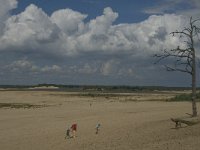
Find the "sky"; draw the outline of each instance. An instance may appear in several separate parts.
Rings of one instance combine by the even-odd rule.
[[[172,37],[169,33],[188,26],[190,16],[196,19],[200,18],[200,0],[100,0],[0,0],[0,85],[20,85],[41,84],[45,83],[54,84],[87,85],[118,85],[141,86],[191,86],[191,77],[187,74],[176,72],[167,72],[163,65],[172,63],[172,60],[168,60],[159,64],[154,65],[155,59],[153,55],[164,49],[172,49],[183,43],[178,37]],[[197,54],[197,58],[200,58],[200,47],[199,40],[195,39]],[[198,65],[197,74],[198,86],[200,81],[199,67]]]

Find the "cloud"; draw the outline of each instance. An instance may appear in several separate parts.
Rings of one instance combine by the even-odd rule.
[[[76,47],[79,52],[84,51],[89,51],[104,50],[106,49],[107,51],[107,47],[104,46],[106,43],[110,35],[108,33],[110,30],[112,26],[112,23],[117,19],[118,15],[117,13],[113,12],[113,10],[109,7],[108,7],[104,9],[103,14],[104,15],[99,16],[94,19],[89,21],[85,26],[85,31],[82,35],[78,36],[76,40],[77,42]]]
[[[79,70],[78,68],[77,73],[84,74],[95,74],[97,72],[97,68],[95,66],[95,68],[90,65],[87,63],[86,64],[85,63],[83,67],[79,67]]]
[[[6,65],[4,69],[6,70],[14,73],[15,72],[35,72],[36,70],[36,73],[39,69],[38,67],[31,62],[30,62],[25,59],[21,60],[19,60],[15,61],[8,65]]]
[[[120,70],[119,68],[117,75],[124,77],[125,76],[132,76],[132,77],[136,76],[135,71],[131,68],[126,69],[128,68],[121,68]]]
[[[10,11],[15,8],[17,7],[17,0],[1,0],[0,5],[0,35],[2,34],[3,30],[2,30],[4,27],[4,21],[7,20],[8,17],[9,19],[10,15]]]
[[[62,75],[65,80],[67,75],[75,77],[80,74],[87,76],[100,76],[103,78],[113,78],[118,79],[123,76],[124,77],[136,79],[148,79],[144,76],[150,73],[147,72],[155,72],[156,68],[152,67],[152,55],[165,48],[170,49],[182,43],[179,38],[169,36],[169,33],[178,29],[181,29],[186,26],[188,22],[188,18],[181,15],[175,14],[152,15],[144,21],[138,23],[114,24],[119,15],[118,13],[113,11],[110,7],[105,8],[100,16],[86,22],[87,13],[86,15],[68,8],[55,11],[51,16],[47,14],[40,8],[35,5],[31,4],[21,13],[14,15],[9,15],[9,11],[15,8],[17,4],[17,1],[3,1],[3,3],[7,4],[0,18],[3,22],[2,31],[0,35],[0,47],[1,59],[8,55],[10,58],[6,63],[11,65],[5,65],[4,70],[7,75],[12,72],[20,74],[21,71],[30,74],[41,75],[48,74],[49,76],[56,77],[56,74]],[[12,54],[12,61],[9,54]],[[198,4],[198,1],[193,1]],[[27,59],[20,59],[25,57]]]
[[[32,4],[31,4],[20,14],[9,17],[5,23],[4,33],[0,38],[0,51],[13,51],[25,53],[39,53],[44,55],[48,55],[66,57],[77,55],[81,55],[85,53],[102,53],[107,54],[128,53],[134,55],[145,55],[148,53],[154,52],[165,46],[176,44],[177,40],[172,40],[166,36],[172,31],[173,31],[180,27],[185,22],[184,18],[178,15],[172,15],[152,16],[143,22],[132,24],[123,24],[113,25],[113,22],[118,18],[118,13],[114,12],[110,7],[105,8],[102,15],[85,23],[84,20],[87,16],[87,15],[68,9],[56,10],[50,17],[40,8]]]
[[[56,65],[51,65],[53,66],[46,66],[40,69],[42,72],[53,73],[57,73],[62,71],[61,67]]]
[[[3,67],[4,71],[14,73],[25,73],[24,75],[28,74],[32,74],[47,73],[58,73],[62,72],[62,68],[61,67],[57,65],[47,66],[48,65],[44,66],[41,66],[35,65],[35,63],[26,59],[23,59],[15,61],[10,64]]]
[[[88,16],[77,12],[70,9],[63,9],[61,10],[55,11],[51,16],[51,18],[52,22],[56,24],[63,32],[69,36],[78,34],[82,33],[82,31],[84,28],[84,24],[83,20]]]
[[[153,7],[147,8],[144,10],[144,13],[151,14],[164,14],[168,11],[175,9],[176,5],[180,4],[183,0],[174,0],[176,1],[172,0],[164,0],[164,1],[157,3],[159,4]]]
[[[100,70],[102,75],[107,76],[112,74],[116,74],[117,72],[117,68],[118,70],[117,66],[120,62],[116,60],[110,60],[104,63],[103,64],[101,68],[101,70]]]
[[[46,46],[48,47],[47,43],[48,44],[54,43],[56,42],[58,37],[59,37],[59,29],[53,24],[52,23],[49,18],[42,10],[38,8],[34,5],[29,5],[31,6],[27,7],[25,11],[18,15],[15,15],[11,17],[6,21],[4,31],[5,31],[0,40],[1,48],[1,49],[6,50],[10,50],[8,49],[15,50],[29,50],[42,49]]]
[[[199,17],[200,13],[199,11],[200,7],[200,1],[198,0],[192,0],[188,1],[182,0],[164,0],[157,5],[149,8],[147,8],[144,10],[143,11],[144,13],[152,15],[153,14],[162,14],[171,13],[175,13],[179,15],[185,15],[189,17],[191,16],[195,17]],[[180,7],[183,6],[184,4],[184,7]]]
[[[99,48],[98,46],[102,46],[103,42],[98,42],[98,39],[103,39],[107,32],[111,26],[113,21],[118,17],[117,13],[114,13],[111,8],[105,8],[103,15],[96,18],[85,24],[83,21],[86,17],[86,15],[74,11],[70,9],[60,10],[53,13],[51,17],[50,17],[40,8],[32,4],[25,9],[25,11],[17,15],[12,16],[5,22],[4,33],[0,39],[1,50],[30,51],[39,51],[56,55],[74,55],[83,50],[89,51]],[[93,41],[95,38],[92,38],[96,36],[96,43]]]

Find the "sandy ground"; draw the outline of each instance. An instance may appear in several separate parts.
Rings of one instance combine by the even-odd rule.
[[[179,117],[191,112],[191,103],[185,102],[146,101],[142,101],[142,94],[139,95],[139,99],[137,94],[127,98],[127,96],[118,98],[91,97],[79,96],[74,96],[70,93],[41,91],[0,91],[0,103],[27,103],[47,106],[48,107],[26,109],[22,108],[18,109],[10,108],[0,108],[0,149],[3,150],[169,150],[199,150],[200,144],[200,124],[192,126],[185,127],[178,129],[174,129],[174,124],[170,120],[171,117]],[[78,128],[77,137],[73,139],[64,139],[67,126],[69,126],[73,123],[78,123]],[[97,123],[101,123],[100,131],[98,135],[95,134],[95,127]],[[157,97],[161,96],[164,100],[164,95],[153,95]],[[144,94],[145,100],[147,100],[148,94]],[[153,99],[151,94],[149,94],[149,100]],[[171,97],[167,92],[165,97]],[[92,105],[90,108],[90,102]]]

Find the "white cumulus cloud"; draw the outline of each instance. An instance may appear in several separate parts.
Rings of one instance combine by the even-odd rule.
[[[10,15],[10,11],[15,8],[17,7],[17,0],[0,0],[0,35],[2,34],[3,30],[2,30],[4,27],[4,20],[5,22]]]
[[[25,11],[18,15],[15,15],[9,18],[5,23],[6,25],[4,29],[5,33],[3,35],[0,40],[1,48],[2,49],[7,49],[5,50],[12,49],[19,50],[26,49],[27,51],[30,49],[41,49],[48,44],[54,43],[58,38],[59,31],[57,27],[52,23],[47,15],[39,8],[34,5],[31,5],[27,7]]]
[[[157,16],[152,16],[140,23],[124,24],[112,25],[119,15],[109,7],[105,8],[102,15],[95,18],[87,22],[83,22],[87,15],[81,13],[70,9],[64,9],[55,11],[50,17],[40,8],[32,4],[31,4],[20,14],[11,16],[5,21],[4,34],[0,38],[0,49],[5,51],[9,50],[23,52],[32,51],[38,53],[65,56],[78,55],[87,52],[111,54],[127,52],[132,54],[130,55],[140,55],[140,56],[153,53],[165,47],[171,47],[177,44],[179,38],[172,38],[168,37],[169,33],[179,28],[183,25],[185,25],[185,18],[181,16],[172,14]]]
[[[75,35],[79,33],[77,32],[82,32],[82,31],[84,28],[84,24],[83,20],[88,16],[77,12],[70,9],[63,9],[61,10],[55,11],[51,16],[51,18],[52,22],[56,24],[63,32],[69,36],[71,35]]]

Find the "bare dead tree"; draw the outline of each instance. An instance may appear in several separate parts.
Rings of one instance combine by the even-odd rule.
[[[173,66],[165,65],[166,70],[169,71],[177,71],[189,74],[192,78],[192,116],[197,116],[196,96],[196,51],[194,46],[195,38],[198,38],[199,40],[200,27],[196,24],[200,22],[200,19],[198,19],[194,20],[191,16],[190,18],[189,27],[185,27],[185,28],[179,31],[179,30],[169,33],[173,36],[180,36],[178,37],[182,39],[184,38],[185,39],[183,48],[181,48],[179,44],[177,47],[178,48],[167,50],[168,49],[163,50],[161,54],[156,54],[153,56],[157,58],[156,64],[157,63],[158,63],[164,59],[169,58],[173,60],[174,60]]]

